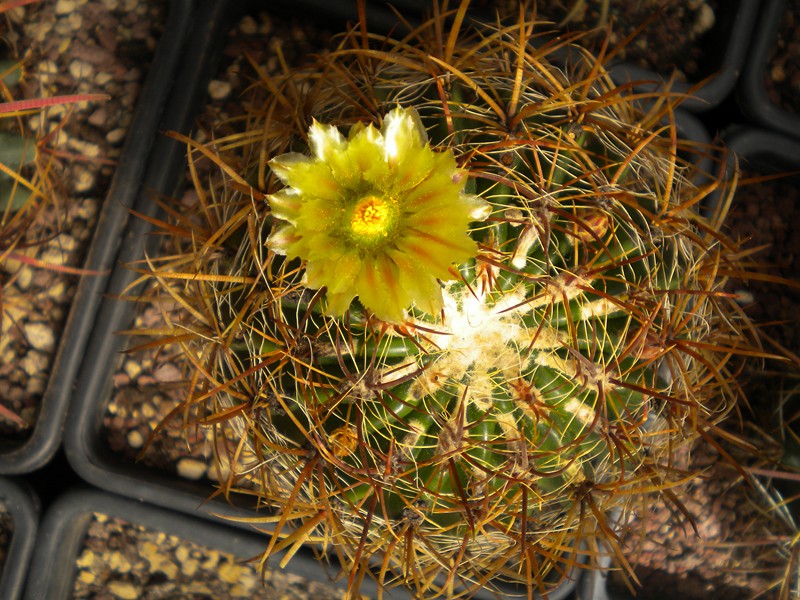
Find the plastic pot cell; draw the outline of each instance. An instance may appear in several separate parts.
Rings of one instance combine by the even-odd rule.
[[[30,560],[34,547],[37,534],[39,510],[39,501],[33,492],[23,483],[0,477],[0,505],[7,516],[0,523],[0,533],[6,540],[1,551],[4,558],[0,564],[0,598],[7,600],[21,599]]]
[[[58,498],[44,515],[31,564],[25,598],[55,600],[79,597],[93,597],[99,590],[118,598],[157,597],[286,597],[341,598],[346,581],[332,582],[335,571],[315,560],[311,554],[301,550],[292,558],[285,570],[276,568],[280,558],[276,556],[269,564],[263,582],[256,557],[263,551],[265,538],[256,534],[240,531],[133,500],[91,489],[76,489]],[[365,581],[363,593],[375,598],[377,589]],[[394,593],[389,598],[406,598],[403,594]]]
[[[800,278],[800,269],[797,257],[800,252],[800,234],[796,226],[800,213],[800,140],[767,130],[751,128],[738,128],[727,131],[724,136],[728,146],[738,159],[744,184],[740,186],[734,198],[731,213],[731,225],[740,237],[749,239],[748,246],[765,248],[754,256],[754,260],[764,265],[763,272],[793,282]],[[744,283],[745,300],[753,305],[748,308],[757,321],[765,323],[764,330],[769,339],[796,355],[800,352],[800,324],[797,317],[800,306],[800,292],[796,287],[761,281],[753,281]],[[779,350],[771,344],[769,350]]]
[[[189,23],[194,0],[171,0],[165,29],[152,63],[112,183],[100,214],[84,266],[87,271],[99,274],[83,277],[79,282],[54,360],[52,371],[42,398],[38,416],[30,436],[22,440],[0,440],[0,473],[13,474],[29,472],[46,464],[60,445],[68,405],[87,342],[93,330],[95,316],[110,272],[116,261],[116,255],[133,200],[138,192],[150,148],[156,136],[159,118],[173,75]]]
[[[793,3],[788,3],[784,0],[765,0],[760,12],[757,26],[738,90],[738,97],[743,111],[753,122],[784,134],[800,138],[800,116],[795,106],[789,105],[797,96],[797,86],[800,81],[800,61],[792,45],[797,43],[796,34],[800,10],[793,8],[791,20],[788,13]],[[777,60],[774,54],[780,47],[784,58]]]
[[[735,0],[728,2],[718,2],[713,25],[702,37],[702,47],[703,59],[700,66],[700,73],[694,80],[672,82],[669,87],[674,93],[689,96],[680,104],[683,108],[695,112],[707,111],[719,105],[734,89],[746,57],[751,34],[758,11],[758,2],[750,0]],[[643,92],[654,91],[663,88],[670,78],[671,73],[661,73],[622,61],[610,66],[611,77],[619,84],[632,83]],[[657,19],[655,27],[660,26]]]

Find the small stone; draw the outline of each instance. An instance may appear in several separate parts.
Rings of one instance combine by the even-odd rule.
[[[60,301],[64,300],[66,296],[66,285],[62,282],[58,282],[52,286],[47,289],[46,293],[47,297],[51,298],[55,300]]]
[[[87,201],[83,200],[85,201],[81,201],[75,212],[75,217],[76,217],[85,221],[92,221],[95,217],[97,213],[98,209],[97,203],[93,201]]]
[[[106,72],[99,72],[95,77],[95,83],[100,86],[104,86],[112,81],[113,77],[110,73]]]
[[[163,383],[180,381],[181,377],[180,371],[173,363],[167,363],[162,365],[154,372],[154,376],[157,381]]]
[[[97,158],[101,154],[99,145],[88,142],[75,138],[69,137],[66,141],[67,146],[71,149],[76,151],[86,158]]]
[[[90,585],[94,583],[95,579],[95,575],[90,571],[81,571],[78,577],[81,582],[85,584]]]
[[[150,542],[144,542],[140,547],[140,556],[149,562],[151,573],[161,572],[170,580],[174,579],[178,573],[178,568],[176,564],[165,555],[161,548],[163,544],[163,540],[159,541],[160,535],[156,537],[156,543]]]
[[[188,559],[181,562],[181,570],[184,575],[188,577],[193,577],[197,571],[199,567],[199,562],[194,559]]]
[[[27,265],[23,265],[19,270],[15,282],[16,286],[19,290],[23,291],[27,290],[30,286],[33,278],[33,273],[31,268]]]
[[[91,114],[87,119],[90,124],[98,127],[102,127],[106,123],[107,119],[107,113],[105,107],[100,107]]]
[[[176,468],[177,468],[178,475],[186,479],[193,480],[198,480],[204,476],[207,470],[207,465],[202,462],[192,458],[182,458],[177,464]]]
[[[30,29],[26,27],[26,33],[35,41],[40,43],[45,41],[48,35],[54,26],[54,22],[50,20],[43,20],[38,23],[32,24]]]
[[[146,419],[151,419],[156,416],[156,411],[152,404],[144,403],[141,408],[142,416]]]
[[[242,574],[242,568],[238,565],[232,562],[227,561],[219,566],[218,573],[222,580],[228,583],[237,583],[240,581]]]
[[[64,105],[56,104],[45,109],[44,113],[45,117],[48,121],[60,121],[67,109]]]
[[[79,60],[74,60],[69,63],[68,69],[71,76],[78,80],[84,80],[93,78],[94,74],[94,68],[89,63]]]
[[[116,145],[123,141],[127,133],[127,129],[120,127],[121,128],[116,128],[108,132],[106,136],[106,140],[112,145]]]
[[[83,19],[82,15],[78,12],[74,12],[69,15],[67,19],[67,23],[69,27],[72,31],[76,31],[80,30],[83,24]]]
[[[107,564],[114,571],[121,573],[125,573],[131,571],[131,564],[125,556],[120,551],[113,551],[108,555]]]
[[[49,360],[46,355],[31,349],[21,360],[21,367],[26,374],[31,377],[45,373],[49,365]]]
[[[52,351],[55,345],[55,337],[51,327],[43,323],[29,323],[24,326],[25,337],[32,347],[38,350],[46,352]]]
[[[201,565],[203,569],[208,570],[212,570],[216,569],[220,561],[221,556],[219,552],[214,550],[210,550],[207,555],[206,559]]]
[[[55,13],[58,15],[67,15],[73,12],[76,8],[76,4],[75,0],[57,0],[55,8]]]
[[[59,67],[53,60],[44,60],[37,67],[37,74],[42,83],[50,83],[52,80],[59,72]]]
[[[142,372],[142,368],[140,364],[133,360],[129,360],[124,363],[123,369],[125,373],[129,376],[131,380],[136,380]]]
[[[698,13],[694,24],[692,28],[692,33],[699,36],[710,30],[714,26],[715,18],[714,10],[707,4],[702,4]]]
[[[134,429],[129,431],[126,437],[128,443],[131,448],[137,449],[142,447],[144,443],[144,439],[141,433],[138,430]]]
[[[56,248],[49,248],[42,252],[39,258],[41,262],[51,266],[60,266],[65,264],[69,258],[68,254]]]
[[[212,100],[222,100],[228,97],[231,93],[231,84],[228,82],[214,79],[208,85],[208,92]]]
[[[231,598],[248,598],[252,597],[253,589],[251,586],[243,585],[241,583],[233,586],[230,590],[230,594]]]
[[[96,555],[90,551],[84,551],[79,557],[76,562],[77,566],[80,568],[92,569],[94,564]]]
[[[72,236],[65,233],[60,233],[51,243],[53,246],[61,250],[66,252],[70,252],[74,251],[77,247],[77,242]]]
[[[140,597],[140,590],[131,583],[124,581],[112,581],[108,583],[108,590],[118,598],[125,600],[135,600]]]
[[[46,388],[47,384],[47,379],[43,377],[34,376],[29,378],[25,386],[25,390],[28,394],[33,395],[38,395],[43,394]]]
[[[242,19],[239,25],[239,28],[242,33],[246,35],[255,35],[258,31],[258,25],[253,17],[248,15]]]
[[[76,193],[85,193],[91,190],[95,186],[96,179],[93,173],[84,168],[76,167],[73,171],[73,188]]]

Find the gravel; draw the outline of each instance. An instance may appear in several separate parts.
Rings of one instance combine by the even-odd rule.
[[[76,562],[76,573],[72,598],[77,599],[91,598],[97,600],[151,600],[169,598],[179,598],[188,600],[235,599],[257,599],[270,598],[292,600],[311,598],[322,600],[343,599],[342,592],[328,586],[271,568],[262,575],[257,562],[248,562],[229,554],[102,514],[94,514]]]
[[[52,107],[22,120],[28,136],[48,139],[40,153],[53,158],[52,175],[56,192],[36,223],[28,231],[21,252],[44,267],[7,259],[0,262],[0,288],[3,308],[0,326],[0,406],[22,418],[21,424],[0,418],[0,435],[19,440],[25,440],[34,426],[78,278],[58,270],[61,266],[80,268],[92,236],[96,217],[107,192],[148,65],[154,51],[165,16],[165,0],[60,0],[27,5],[10,11],[0,23],[0,34],[7,40],[10,55],[18,57],[26,66],[26,76],[13,92],[16,99],[44,97],[66,94],[101,93],[110,95],[107,101]]]

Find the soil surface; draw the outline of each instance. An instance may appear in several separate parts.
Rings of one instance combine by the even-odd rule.
[[[181,363],[179,349],[163,348],[133,353],[124,359],[114,377],[114,393],[106,411],[103,422],[108,442],[112,450],[132,460],[194,480],[204,479],[214,481],[227,474],[211,466],[213,452],[207,429],[196,428],[184,430],[180,416],[174,419],[155,436],[150,436],[162,421],[183,399],[182,382],[186,374],[186,365]],[[296,20],[285,20],[261,11],[258,15],[246,16],[230,31],[219,73],[208,84],[209,102],[199,120],[208,125],[242,111],[238,99],[255,75],[248,63],[248,58],[268,72],[274,73],[281,68],[275,49],[279,46],[283,58],[290,64],[297,64],[310,54],[328,45],[332,34]],[[140,304],[133,329],[156,328],[164,324],[162,312],[170,307]],[[132,347],[147,341],[144,337],[138,336],[130,341]]]
[[[62,266],[81,267],[100,207],[104,200],[129,127],[136,102],[165,17],[165,0],[59,0],[32,4],[12,10],[0,22],[0,35],[6,42],[8,53],[23,63],[25,76],[11,92],[15,100],[71,94],[108,93],[109,100],[51,107],[21,120],[18,124],[27,137],[39,140],[40,161],[50,164],[54,192],[26,236],[21,252],[46,266],[33,266],[9,259],[0,260],[0,289],[2,293],[2,324],[0,328],[0,402],[3,408],[20,417],[21,423],[0,418],[0,435],[26,439],[37,415],[78,277],[58,271]]]
[[[786,4],[786,10],[781,20],[774,49],[768,61],[764,83],[766,87],[768,96],[772,102],[790,112],[800,112],[800,3],[796,0],[789,0]]]
[[[6,562],[9,547],[13,533],[13,518],[6,505],[0,502],[0,574]]]
[[[786,559],[783,553],[787,524],[775,518],[765,518],[764,499],[750,487],[715,452],[698,450],[692,457],[691,467],[707,470],[707,477],[695,480],[681,497],[697,528],[697,535],[684,515],[665,509],[648,511],[646,536],[631,534],[627,539],[628,557],[645,587],[637,597],[662,598],[667,594],[697,599],[723,593],[728,598],[748,598],[765,591],[775,580]],[[117,391],[105,419],[110,445],[133,460],[158,422],[180,401],[181,362],[167,352],[128,356],[114,379]],[[245,49],[258,63],[276,67],[263,40],[254,32],[291,31],[290,39],[301,48],[307,47],[307,35],[315,35],[292,25],[279,25],[265,15],[241,21],[225,53],[228,63],[208,88],[212,98],[203,121],[207,122],[236,110],[236,99],[248,77],[240,59]],[[687,55],[686,44],[696,43],[704,31],[691,38],[692,24],[701,19],[701,11],[715,10],[716,2],[692,3],[694,12],[669,13],[684,35],[676,39],[664,25],[659,19],[649,42],[629,48],[629,57],[646,66],[669,70],[678,61],[687,77],[692,77],[700,70],[699,45]],[[752,237],[751,246],[770,243],[774,254],[760,256],[786,276],[785,270],[797,262],[784,249],[796,243],[787,223],[793,223],[793,212],[763,214],[763,196],[747,197],[744,189],[732,212],[731,226],[739,237]],[[179,426],[159,433],[143,456],[145,464],[178,473],[190,479],[217,479],[216,473],[208,468],[211,461],[210,445],[200,429],[187,432],[191,442],[187,447]],[[748,288],[756,300],[747,307],[754,318],[777,321],[799,312],[795,299],[777,313],[775,303],[765,301],[774,297],[775,286],[753,284]],[[149,327],[159,324],[159,313],[152,306],[139,312],[137,326]],[[612,14],[619,37],[626,17],[632,25],[639,18],[618,7]],[[775,325],[786,343],[790,342],[792,328]],[[779,210],[792,211],[798,205],[782,200]],[[599,13],[585,12],[584,22],[595,22]],[[666,42],[677,44],[665,51],[660,50]]]
[[[696,81],[710,75],[717,66],[709,64],[708,46],[717,17],[718,4],[717,0],[644,0],[632,2],[619,2],[604,0],[557,0],[537,3],[537,17],[561,25],[568,31],[581,32],[595,31],[578,42],[592,49],[599,49],[606,37],[606,26],[610,27],[608,39],[610,49],[635,33],[631,43],[621,48],[615,58],[669,76],[674,70],[679,81]],[[603,19],[603,5],[608,5],[607,13]]]
[[[307,598],[330,600],[343,598],[343,593],[334,588],[274,569],[266,569],[263,579],[257,563],[248,563],[241,558],[101,514],[96,514],[89,527],[81,550],[76,562],[76,575],[72,598],[103,600],[153,600],[167,598],[178,598],[191,600],[242,599],[264,599],[299,600]]]
[[[753,258],[762,265],[760,272],[793,282],[800,282],[800,229],[796,226],[800,221],[800,178],[793,177],[760,182],[741,186],[735,196],[728,225],[732,233],[740,239],[748,240],[747,245],[752,248],[763,248]],[[794,353],[800,355],[800,288],[763,281],[750,281],[743,285],[747,293],[746,312],[756,321],[763,324],[763,330],[766,335]],[[744,180],[764,177],[763,173],[750,171],[742,174]]]

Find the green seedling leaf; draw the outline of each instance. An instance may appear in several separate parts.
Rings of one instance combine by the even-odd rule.
[[[17,171],[35,159],[35,142],[19,135],[8,132],[0,132],[0,162],[12,171]],[[32,192],[24,186],[18,184],[7,173],[0,173],[0,211],[4,212],[8,211],[15,212],[21,209],[28,201]]]
[[[17,170],[35,159],[35,144],[33,141],[14,133],[6,132],[0,132],[0,161],[13,170]]]
[[[29,200],[31,196],[31,191],[27,188],[21,185],[15,184],[14,180],[3,174],[0,174],[0,213],[11,212],[16,212],[22,209]]]
[[[0,76],[4,85],[9,88],[16,86],[20,81],[22,74],[22,67],[20,63],[13,60],[6,59],[4,60],[0,60]]]

